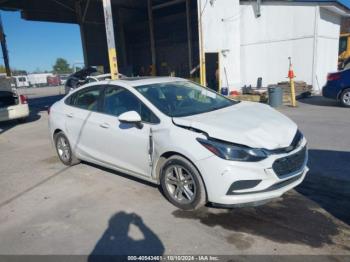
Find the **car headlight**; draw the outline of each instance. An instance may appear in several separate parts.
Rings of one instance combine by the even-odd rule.
[[[203,138],[197,138],[198,142],[210,151],[219,157],[223,159],[235,161],[239,161],[254,162],[262,160],[266,158],[269,155],[262,149],[251,148],[246,146],[223,142],[219,141],[202,139]]]

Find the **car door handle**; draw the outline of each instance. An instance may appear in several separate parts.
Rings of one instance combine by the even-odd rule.
[[[67,113],[66,116],[70,118],[73,118],[73,113]]]
[[[110,125],[107,123],[103,123],[99,125],[101,126],[99,127],[104,128],[109,128]]]

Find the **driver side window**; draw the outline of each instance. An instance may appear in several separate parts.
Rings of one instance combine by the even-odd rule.
[[[159,123],[159,119],[152,113],[150,109],[143,104],[136,96],[129,91],[121,87],[113,86],[108,86],[105,90],[104,100],[103,105],[103,112],[111,115],[118,116],[126,112],[131,111],[135,111],[140,114],[141,118],[143,122],[153,123],[154,124]]]

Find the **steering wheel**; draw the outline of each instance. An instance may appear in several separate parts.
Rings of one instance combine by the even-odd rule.
[[[187,106],[192,104],[192,103],[191,99],[187,98],[186,99],[180,100],[177,104],[178,107]]]

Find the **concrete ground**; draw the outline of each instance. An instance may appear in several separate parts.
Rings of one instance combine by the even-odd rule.
[[[303,254],[350,255],[350,115],[350,111],[322,98],[314,97],[299,102],[299,107],[295,109],[286,107],[279,109],[297,122],[309,141],[310,172],[303,184],[272,203],[257,208],[217,209],[207,207],[195,212],[184,212],[174,207],[162,196],[157,187],[122,174],[96,166],[84,163],[69,168],[60,163],[48,137],[46,108],[60,97],[46,91],[31,90],[30,101],[32,115],[26,124],[6,123],[0,124],[0,254],[196,254]],[[39,97],[42,92],[51,96],[43,98]]]

